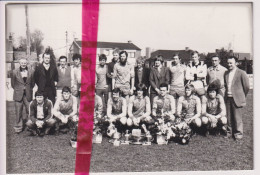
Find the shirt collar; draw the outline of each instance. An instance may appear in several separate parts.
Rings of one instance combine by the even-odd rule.
[[[20,66],[20,71],[23,72],[21,71],[27,70],[28,72],[28,67],[26,66],[27,67],[23,70]]]
[[[37,102],[37,106],[38,106],[42,107],[44,104],[44,100],[42,104],[40,104],[36,101]]]
[[[46,67],[50,67],[50,64],[47,64],[43,63],[43,65],[46,69]]]
[[[64,69],[68,69],[67,68],[67,65],[65,65]],[[60,65],[60,69],[63,69],[61,66]]]
[[[212,66],[211,69],[211,70],[215,70],[219,71],[220,70],[220,66],[218,64],[216,67]]]

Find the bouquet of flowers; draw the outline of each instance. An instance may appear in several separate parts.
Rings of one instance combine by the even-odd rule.
[[[156,134],[160,135],[165,136],[167,140],[171,140],[170,139],[175,137],[176,135],[173,129],[174,127],[171,122],[167,122],[167,120],[165,120],[165,118],[161,116],[162,117],[158,117],[157,122],[155,122],[155,125],[157,125],[158,133]]]
[[[174,132],[175,132],[177,138],[181,139],[181,142],[184,144],[188,142],[191,137],[192,130],[191,129],[187,123],[183,120],[183,117],[180,117],[176,119],[173,127],[172,127]]]

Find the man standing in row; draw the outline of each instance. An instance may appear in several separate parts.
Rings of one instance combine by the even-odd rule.
[[[115,64],[113,73],[112,86],[113,90],[114,88],[118,88],[121,90],[123,98],[124,97],[125,97],[127,102],[129,101],[129,95],[131,95],[133,94],[134,86],[134,69],[132,65],[129,65],[131,64],[127,62],[128,54],[126,51],[121,51],[119,54],[119,63]]]
[[[191,64],[188,65],[186,71],[186,80],[189,81],[189,84],[193,84],[193,85],[198,96],[206,95],[205,94],[205,87],[204,87],[206,83],[207,69],[207,65],[200,61],[199,60],[199,53],[196,51],[195,51],[191,53],[192,60]]]
[[[48,53],[44,53],[43,56],[43,63],[37,66],[35,72],[34,79],[35,77],[35,83],[36,83],[38,87],[38,91],[43,92],[45,98],[47,97],[48,99],[52,101],[53,104],[55,104],[56,91],[56,87],[58,80],[58,73],[57,69],[54,65],[50,64],[50,54]]]
[[[143,62],[139,59],[137,61],[137,67],[135,69],[135,89],[138,85],[143,84],[145,85],[148,90],[149,87],[149,77],[148,79],[149,75],[149,69],[148,69],[143,66]]]
[[[163,63],[163,57],[160,55],[159,54],[155,60],[155,64],[154,68],[151,68],[149,79],[149,80],[151,87],[150,92],[150,96],[151,106],[153,106],[154,97],[160,95],[160,89],[159,89],[161,84],[163,83],[167,83],[168,85],[169,79],[169,72],[168,68],[167,68],[162,65]]]
[[[184,84],[185,78],[186,66],[180,63],[180,58],[178,54],[174,54],[173,57],[172,65],[169,70],[170,70],[170,94],[176,99],[177,99],[181,96],[183,96],[185,95]]]
[[[220,57],[219,59],[218,55],[214,55],[211,59],[212,63],[212,66],[208,68],[207,73],[207,83],[210,84],[215,81],[218,80],[220,81],[220,90],[219,94],[223,96],[223,98],[225,93],[224,80],[224,75],[227,70],[226,68],[221,65],[220,64]]]
[[[60,65],[58,69],[57,68],[58,72],[58,76],[57,89],[57,97],[58,99],[61,95],[62,88],[66,86],[69,87],[71,87],[71,67],[69,66],[67,66],[67,57],[65,56],[61,56],[59,59],[59,63]]]
[[[233,57],[229,57],[228,60],[228,71],[225,73],[224,78],[226,89],[227,89],[226,94],[226,98],[227,118],[228,122],[227,123],[227,137],[229,137],[233,134],[236,140],[242,139],[243,137],[243,126],[242,115],[243,111],[242,110],[245,105],[246,107],[246,97],[249,91],[249,80],[245,72],[237,67],[236,65],[237,61],[237,58]]]
[[[27,119],[29,112],[29,102],[32,101],[32,94],[33,90],[32,90],[35,84],[34,81],[34,73],[32,69],[27,66],[28,64],[27,59],[23,58],[19,59],[20,66],[19,68],[14,70],[12,74],[11,83],[11,85],[14,90],[13,98],[15,102],[15,105],[16,117],[14,129],[16,133],[18,133],[22,132],[24,123],[23,120],[27,120]],[[23,118],[22,114],[23,112],[23,107],[25,107],[26,111],[26,118]]]
[[[112,81],[113,77],[114,65],[119,62],[119,52],[120,52],[118,48],[116,48],[115,50],[114,48],[112,55],[113,53],[113,58],[111,62],[107,64],[107,78],[108,90],[109,98],[113,97],[112,96],[111,94],[112,90]]]

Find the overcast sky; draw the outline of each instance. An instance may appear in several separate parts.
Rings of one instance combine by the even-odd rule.
[[[145,55],[145,47],[150,47],[154,50],[161,49],[174,50],[183,49],[186,47],[203,52],[212,52],[216,49],[223,47],[227,48],[230,42],[233,50],[239,52],[247,52],[252,53],[252,11],[250,3],[156,3],[148,4],[148,3],[141,4],[100,4],[98,41],[117,42],[126,42],[130,40],[143,50],[142,54]],[[80,39],[81,35],[82,22],[81,15],[82,12],[80,4],[68,4],[66,5],[58,4],[47,5],[28,5],[30,30],[40,29],[44,34],[44,46],[50,45],[58,56],[65,54],[65,48],[66,44],[65,31],[68,31],[69,46],[72,42],[74,36]],[[25,24],[25,11],[23,5],[9,5],[7,8],[7,33],[14,32],[14,37],[25,36],[26,31]]]

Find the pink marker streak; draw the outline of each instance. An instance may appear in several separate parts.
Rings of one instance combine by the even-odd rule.
[[[95,83],[95,74],[96,58],[97,40],[98,26],[99,4],[99,0],[82,0],[82,63],[81,86],[81,94],[79,114],[78,132],[77,139],[76,161],[75,164],[75,175],[88,175],[90,167],[91,159],[92,144],[93,126],[94,107]]]

